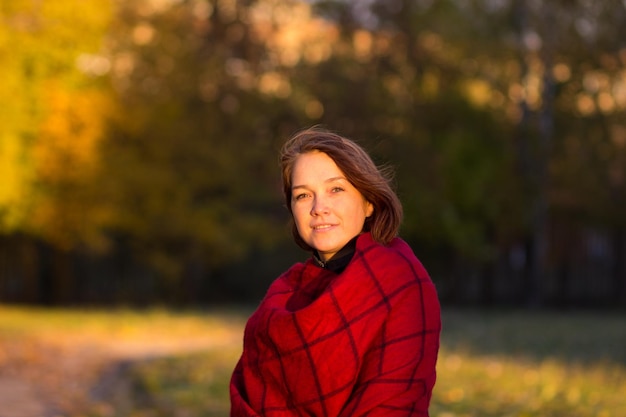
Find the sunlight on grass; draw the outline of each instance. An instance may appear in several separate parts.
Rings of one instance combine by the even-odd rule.
[[[626,318],[623,314],[567,312],[483,311],[444,309],[442,344],[438,366],[438,379],[432,399],[430,417],[626,417]],[[116,345],[142,340],[150,345],[173,339],[183,345],[201,337],[212,337],[229,343],[208,345],[200,351],[160,354],[134,359],[124,366],[111,384],[116,389],[108,397],[94,398],[92,404],[74,417],[226,417],[229,413],[228,382],[240,352],[243,326],[250,310],[179,312],[158,309],[146,311],[92,311],[31,309],[0,306],[0,370],[2,370],[2,349],[13,343],[21,343],[20,349],[28,346],[27,340],[114,340]],[[21,352],[25,359],[33,357]]]
[[[444,349],[441,353],[439,367],[439,379],[434,393],[430,415],[442,417],[481,416],[488,417],[516,416],[587,417],[617,417],[626,415],[626,369],[622,366],[604,364],[592,365],[579,365],[552,360],[534,362],[508,357],[480,356],[451,351]]]
[[[240,351],[215,350],[202,354],[197,354],[186,357],[182,357],[157,360],[141,364],[133,368],[131,375],[134,381],[134,404],[132,408],[135,415],[162,417],[171,416],[229,416],[228,383]]]
[[[571,312],[536,312],[460,311],[450,310],[443,315],[444,329],[438,367],[438,379],[432,401],[431,416],[436,417],[617,417],[626,416],[626,323],[624,314]]]
[[[203,311],[192,311],[176,312],[164,309],[151,309],[143,311],[126,309],[92,310],[30,308],[7,306],[0,306],[0,337],[30,337],[56,339],[61,335],[65,338],[108,339],[112,338],[126,340],[165,337],[171,338],[197,336],[211,332],[235,329],[239,332],[248,312],[235,310]]]

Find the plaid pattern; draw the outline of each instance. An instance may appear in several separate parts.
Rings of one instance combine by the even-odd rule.
[[[405,242],[396,237],[387,248],[373,241],[368,232],[358,238],[354,258],[340,275],[320,268],[310,260],[303,264],[296,264],[274,282],[257,310],[249,319],[244,336],[244,351],[231,379],[231,417],[273,416],[428,416],[428,407],[436,376],[435,371],[441,325],[439,305],[435,288],[426,271]]]

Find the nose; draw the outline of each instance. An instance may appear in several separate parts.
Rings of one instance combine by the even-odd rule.
[[[315,197],[313,201],[313,203],[310,214],[313,216],[317,216],[322,215],[329,213],[329,208],[327,200],[325,198]]]

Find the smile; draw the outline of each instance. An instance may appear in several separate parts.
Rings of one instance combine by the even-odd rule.
[[[313,230],[320,231],[328,229],[334,227],[334,225],[332,224],[323,224],[321,225],[313,226]]]

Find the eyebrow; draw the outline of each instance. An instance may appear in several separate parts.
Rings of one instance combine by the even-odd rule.
[[[338,176],[336,177],[332,177],[325,180],[324,179],[324,183],[330,183],[343,180],[343,181],[347,181],[348,180],[344,177],[342,176]],[[308,188],[308,186],[306,185],[296,185],[291,187],[292,190],[300,188]]]

